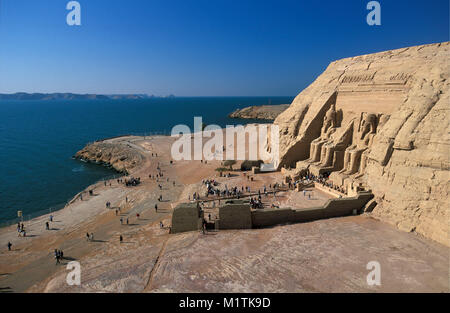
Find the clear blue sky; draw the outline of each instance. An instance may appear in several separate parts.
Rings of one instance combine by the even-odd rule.
[[[124,93],[174,94],[178,96],[263,96],[296,95],[319,75],[331,61],[346,57],[414,45],[449,41],[449,0],[381,0],[382,25],[369,27],[366,22],[368,0],[321,1],[179,0],[80,0],[83,25],[70,27],[66,22],[68,0],[0,0],[0,93],[27,92]]]

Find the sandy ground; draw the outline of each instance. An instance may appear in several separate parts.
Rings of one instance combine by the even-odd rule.
[[[266,229],[233,231],[222,231],[209,235],[194,233],[181,234],[170,238],[160,263],[158,273],[153,277],[152,291],[159,292],[362,292],[449,292],[449,253],[442,246],[429,242],[409,233],[399,232],[391,226],[366,217],[358,216],[324,220],[308,223],[275,227]],[[368,286],[366,278],[369,272],[366,268],[369,261],[378,261],[381,267],[381,286]]]
[[[195,232],[170,236],[168,227],[160,228],[159,222],[170,225],[170,215],[176,203],[185,202],[192,193],[202,189],[201,179],[215,178],[223,186],[248,186],[255,190],[276,182],[281,183],[281,173],[256,174],[252,183],[238,171],[228,178],[220,177],[215,169],[221,166],[219,161],[211,161],[206,164],[199,161],[180,161],[170,164],[170,147],[175,139],[168,137],[121,137],[110,141],[125,141],[145,155],[147,161],[130,176],[141,177],[143,183],[137,187],[127,187],[114,181],[106,186],[102,183],[89,187],[95,191],[93,197],[84,192],[83,200],[78,199],[62,210],[53,213],[54,222],[50,223],[51,230],[44,230],[48,215],[26,222],[27,238],[18,238],[15,225],[0,230],[0,292],[241,292],[295,292],[422,291],[449,291],[449,248],[412,234],[400,232],[390,226],[364,216],[335,219],[255,230],[235,231],[222,231],[205,235]],[[312,199],[306,199],[303,194],[291,191],[263,198],[263,203],[294,207],[321,206],[329,196],[314,189]],[[382,286],[370,288],[365,282],[367,261],[379,261],[382,267]],[[82,269],[82,286],[69,286],[64,282],[68,271],[64,265],[73,260],[80,262]],[[53,249],[63,249],[65,258],[61,265],[55,265]],[[148,174],[156,174],[158,163],[165,176],[159,181],[149,178]],[[95,239],[92,243],[86,240],[86,232],[93,233]],[[7,251],[6,244],[10,240],[13,244],[13,251]],[[121,225],[119,218],[130,220],[128,225]],[[107,200],[113,204],[111,210],[105,207]],[[163,202],[156,201],[159,195],[163,195]],[[159,208],[158,213],[153,209],[156,202]],[[158,153],[158,157],[152,157],[151,152]],[[118,242],[121,234],[125,242]],[[158,184],[163,184],[163,189],[159,190]],[[119,216],[114,213],[120,207]]]

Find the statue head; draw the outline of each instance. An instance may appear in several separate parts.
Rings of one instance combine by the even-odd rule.
[[[323,124],[321,132],[322,137],[323,136],[327,136],[330,129],[332,129],[336,127],[336,114],[335,105],[334,103],[326,113],[324,117]]]
[[[363,140],[368,134],[372,134],[376,133],[376,122],[377,118],[375,114],[371,113],[365,115],[361,123],[360,130],[360,139]]]

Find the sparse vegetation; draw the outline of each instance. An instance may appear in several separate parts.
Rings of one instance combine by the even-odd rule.
[[[233,165],[237,164],[236,163],[236,161],[234,160],[225,160],[227,161],[223,161],[222,164],[223,166],[228,167],[229,167],[229,170],[233,170]]]
[[[224,172],[229,170],[229,169],[224,167],[221,167],[214,169],[218,172]]]

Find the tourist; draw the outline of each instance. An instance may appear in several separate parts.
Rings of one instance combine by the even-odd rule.
[[[116,217],[118,214],[118,210],[116,208],[115,213]]]
[[[8,242],[7,247],[8,247],[8,251],[11,251],[12,243],[10,242]]]
[[[49,230],[49,222],[46,222],[46,230]]]
[[[136,213],[136,216],[139,221],[140,215],[139,213],[138,213]]]
[[[54,252],[55,253],[56,265],[60,263],[60,254],[58,250],[56,248]]]
[[[126,222],[127,226],[129,224],[129,220],[127,216]]]
[[[120,242],[121,244],[123,242],[123,238],[121,234],[119,238]]]
[[[155,211],[157,214],[158,207],[156,203],[155,206]]]
[[[49,218],[50,222],[54,221],[53,220],[53,215],[50,215]]]
[[[205,219],[203,219],[202,224],[202,231],[204,235],[206,231],[206,225],[207,223]]]
[[[89,233],[86,233],[86,240],[89,241],[90,241],[90,237]]]
[[[95,234],[91,233],[90,238],[90,239],[93,243],[94,239],[94,235]]]
[[[120,222],[122,226],[123,224],[123,218],[120,218]]]

